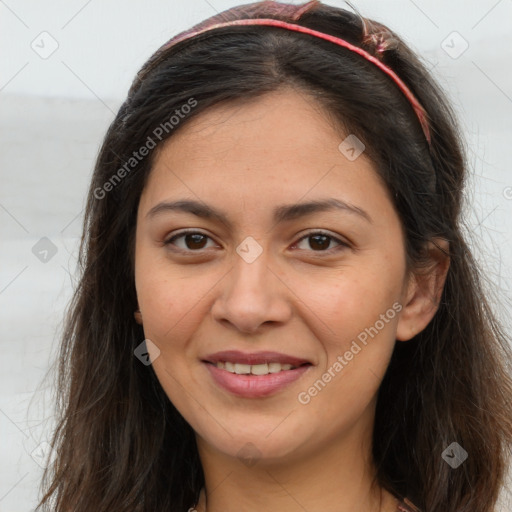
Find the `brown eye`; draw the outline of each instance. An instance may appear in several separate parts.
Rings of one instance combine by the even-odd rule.
[[[175,235],[166,241],[164,245],[172,245],[176,246],[180,250],[192,252],[200,250],[205,248],[208,240],[212,240],[208,236],[200,232],[194,231],[189,231],[187,232],[182,232],[179,234]],[[175,242],[179,240],[179,244]]]
[[[300,243],[307,241],[307,246],[299,249],[312,250],[315,252],[329,252],[332,250],[336,250],[342,247],[349,247],[348,244],[333,236],[326,233],[320,232],[314,232],[308,234],[301,238],[297,244],[296,243],[297,247]],[[337,247],[329,247],[333,241],[336,245],[337,243]]]
[[[323,235],[313,235],[308,237],[310,246],[312,249],[316,249],[323,250],[328,248],[330,244],[331,240],[329,236]]]
[[[206,242],[207,237],[205,235],[199,234],[188,234],[186,235],[185,236],[185,244],[188,248],[193,249],[199,249],[203,248]]]

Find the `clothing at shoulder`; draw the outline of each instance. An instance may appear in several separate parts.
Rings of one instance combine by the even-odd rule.
[[[406,498],[403,498],[399,500],[397,507],[397,512],[421,512],[420,509],[415,506],[411,501]]]

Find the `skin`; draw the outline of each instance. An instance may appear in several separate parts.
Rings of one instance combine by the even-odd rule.
[[[135,281],[144,332],[161,353],[153,352],[153,368],[166,394],[195,431],[206,484],[197,509],[210,512],[253,511],[379,511],[380,487],[371,485],[374,470],[370,455],[377,392],[396,342],[405,342],[424,329],[435,313],[449,263],[433,256],[431,274],[419,280],[406,272],[404,240],[400,221],[385,189],[364,153],[352,162],[337,148],[346,136],[337,131],[311,97],[290,89],[282,89],[243,105],[227,104],[208,110],[179,129],[160,150],[140,200],[136,230]],[[246,352],[270,350],[305,358],[313,364],[300,379],[269,398],[239,398],[216,385],[201,360],[208,354],[229,348]],[[306,404],[298,403],[298,393],[306,391],[348,350],[358,334],[374,324],[397,302],[402,309],[384,326],[322,390]],[[344,210],[318,212],[282,223],[275,223],[270,213],[277,206],[333,197],[365,210],[372,221]],[[193,199],[223,211],[231,224],[168,209],[150,217],[147,212],[162,201]],[[249,264],[235,250],[248,235],[255,239],[263,252]],[[186,227],[208,235],[199,242],[181,237],[166,245],[165,241]],[[384,490],[381,511],[396,511],[396,499]],[[321,230],[331,236],[324,250],[315,238],[302,238]],[[251,464],[244,463],[238,452],[245,446],[255,456]]]

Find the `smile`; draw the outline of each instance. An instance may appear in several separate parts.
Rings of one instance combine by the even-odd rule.
[[[297,368],[288,363],[282,364],[278,362],[274,362],[250,365],[241,363],[225,362],[220,361],[216,363],[216,367],[239,375],[262,375],[273,374]]]
[[[206,367],[213,382],[216,386],[237,396],[247,398],[261,398],[276,394],[284,389],[300,378],[313,366],[311,362],[294,356],[272,352],[245,353],[238,351],[223,351],[208,356],[201,361]]]

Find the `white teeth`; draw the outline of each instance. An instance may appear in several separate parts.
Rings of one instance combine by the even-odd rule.
[[[265,363],[264,364],[260,364],[254,365],[251,366],[251,373],[254,375],[265,375],[269,373],[268,365],[269,364]]]
[[[276,373],[280,371],[281,371],[281,364],[279,363],[269,363],[268,365],[269,373]]]
[[[237,374],[250,374],[251,372],[251,365],[245,364],[235,363],[234,368],[234,372]]]
[[[232,363],[227,361],[225,362],[217,362],[215,367],[234,373],[242,375],[246,375],[250,374],[255,375],[266,375],[270,373],[275,373],[296,368],[290,364],[282,364],[277,362],[265,363],[253,365],[238,363]]]

